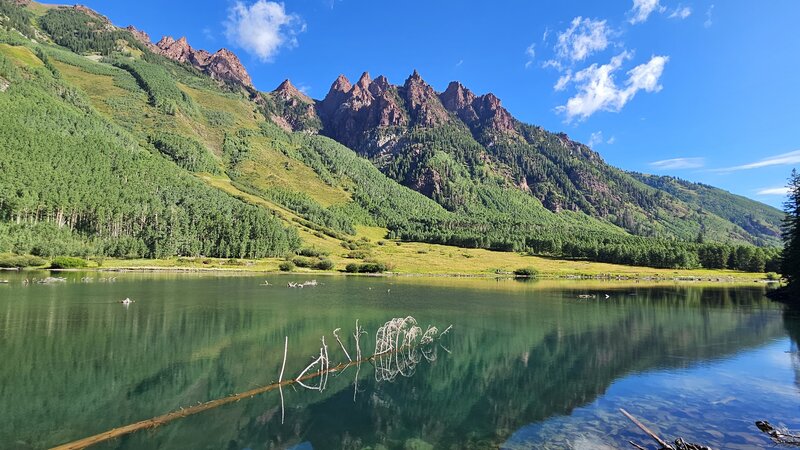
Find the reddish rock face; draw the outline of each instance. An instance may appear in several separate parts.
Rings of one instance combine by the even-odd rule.
[[[177,40],[165,35],[152,49],[157,53],[176,61],[189,64],[209,75],[215,80],[252,87],[252,81],[248,73],[236,55],[232,52],[224,48],[212,54],[204,50],[196,50],[191,47],[184,36]],[[140,36],[136,38],[141,40]]]
[[[202,69],[214,78],[219,80],[241,84],[248,87],[252,87],[252,81],[248,73],[236,55],[228,50],[223,48],[218,51],[207,59],[207,65]],[[206,51],[204,55],[209,55]]]
[[[299,103],[313,104],[314,102],[312,99],[303,93],[294,86],[289,79],[285,79],[273,92],[277,97],[287,102],[291,102],[294,106]]]
[[[139,30],[132,25],[130,25],[124,29],[129,31],[137,41],[149,48],[152,51],[158,53],[158,48],[152,42],[150,37],[145,31]]]
[[[318,117],[315,110],[315,101],[303,93],[298,90],[288,79],[284,81],[271,93],[274,100],[282,106],[280,115],[271,117],[274,122],[289,131],[309,131],[314,132],[318,131],[319,123]]]
[[[414,71],[402,86],[394,86],[383,76],[372,79],[369,73],[364,72],[354,85],[342,74],[335,80],[325,98],[316,104],[316,111],[323,125],[323,133],[352,148],[370,153],[378,148],[381,152],[386,145],[391,145],[404,135],[408,126],[434,127],[443,125],[454,120],[453,114],[476,134],[487,130],[515,134],[516,121],[500,103],[499,99],[492,94],[477,96],[458,82],[452,82],[444,92],[438,93],[424,81],[418,72]]]
[[[453,112],[473,130],[479,127],[487,127],[495,131],[514,132],[515,120],[507,110],[501,106],[500,100],[493,94],[489,93],[482,96],[476,96],[458,82],[451,82],[447,89],[440,96],[442,103],[447,110]]]
[[[392,86],[383,75],[373,80],[368,72],[364,72],[354,86],[345,76],[341,75],[334,82],[325,98],[317,104],[317,110],[326,134],[352,148],[380,148],[385,144],[367,138],[367,134],[380,129],[391,127],[406,127],[409,123],[408,113],[400,105],[399,88]]]
[[[443,124],[450,118],[433,88],[424,81],[416,70],[406,81],[404,85],[404,96],[409,113],[413,117],[415,124],[427,127],[431,127]]]
[[[168,58],[184,63],[188,62],[192,58],[193,50],[189,45],[185,37],[182,37],[177,41],[170,37],[165,36],[155,45],[160,49],[160,53]]]

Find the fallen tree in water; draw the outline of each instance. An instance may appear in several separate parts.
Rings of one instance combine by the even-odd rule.
[[[652,431],[632,415],[623,409],[619,411],[630,420],[641,430],[655,441],[660,446],[657,450],[712,450],[710,447],[698,444],[688,443],[681,438],[676,439],[673,444],[669,444]],[[629,441],[630,444],[639,450],[645,450],[647,448],[632,441]]]
[[[787,429],[780,430],[775,428],[768,421],[756,421],[755,424],[758,429],[769,436],[771,440],[777,444],[784,445],[800,446],[800,435],[791,433]]]
[[[376,333],[376,351],[370,356],[362,358],[360,336],[365,333],[356,320],[356,329],[353,334],[356,346],[356,360],[352,359],[338,335],[339,327],[333,333],[348,360],[332,366],[324,336],[322,337],[319,355],[293,379],[283,380],[288,349],[288,337],[285,338],[283,360],[278,382],[222,398],[209,401],[120,427],[82,439],[55,447],[52,450],[74,450],[81,449],[142,430],[156,428],[176,420],[278,389],[281,397],[281,418],[282,424],[284,418],[283,387],[293,385],[322,392],[326,389],[328,378],[331,373],[341,373],[353,365],[357,367],[354,391],[357,392],[358,376],[361,364],[367,362],[376,365],[376,380],[391,381],[398,375],[411,376],[417,363],[421,362],[420,353],[428,361],[435,360],[435,349],[431,349],[432,345],[452,328],[451,326],[441,333],[432,325],[423,333],[412,316],[404,318],[395,318],[385,323]],[[305,382],[317,379],[319,383],[312,386]]]

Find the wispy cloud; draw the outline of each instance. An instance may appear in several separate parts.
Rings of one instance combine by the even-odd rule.
[[[656,12],[662,13],[666,11],[666,8],[660,4],[659,0],[633,0],[633,7],[630,13],[631,17],[628,21],[632,24],[642,23],[646,21],[651,14],[651,13]]]
[[[567,70],[563,75],[559,77],[559,78],[554,86],[554,90],[559,91],[563,91],[572,79],[572,75],[573,75],[571,70]]]
[[[557,42],[555,46],[556,53],[561,60],[577,62],[582,61],[592,54],[606,49],[609,45],[612,32],[607,25],[605,20],[595,20],[578,16],[573,19],[569,28],[557,35]]]
[[[201,30],[205,38],[209,41],[214,41],[217,39],[216,38],[213,31],[209,27],[205,27]]]
[[[637,66],[627,72],[628,77],[622,87],[618,86],[614,78],[614,73],[620,69],[625,60],[632,58],[632,52],[626,51],[610,59],[610,63],[602,65],[594,64],[574,74],[566,81],[559,80],[556,87],[572,82],[578,87],[578,93],[569,99],[565,105],[555,108],[559,112],[565,114],[568,122],[576,118],[584,119],[599,111],[606,111],[617,112],[640,91],[651,92],[657,92],[663,89],[659,81],[669,57],[665,56],[652,56],[649,62]]]
[[[293,47],[298,44],[297,34],[305,31],[305,25],[299,16],[286,12],[284,4],[265,0],[259,0],[249,6],[239,0],[230,8],[228,18],[225,23],[225,30],[228,40],[237,46],[254,55],[262,61],[270,62],[282,47]]]
[[[711,5],[710,5],[706,12],[706,19],[704,23],[704,27],[706,28],[710,28],[713,24],[713,14],[714,4],[713,4]]]
[[[302,93],[306,95],[310,95],[311,91],[311,86],[308,85],[302,82],[298,82],[295,87]]]
[[[603,143],[604,140],[602,131],[599,131],[591,133],[590,137],[587,143],[588,146],[593,148],[594,147],[599,144]]]
[[[679,5],[676,9],[672,11],[668,17],[674,19],[678,19],[682,20],[688,18],[692,13],[692,7]]]
[[[790,191],[789,187],[776,187],[774,188],[764,188],[758,191],[756,195],[778,195],[783,196],[787,195]]]
[[[531,43],[527,48],[525,52],[526,56],[528,57],[528,61],[524,64],[526,69],[530,67],[533,63],[536,55],[535,44],[536,43]]]
[[[751,163],[719,169],[714,169],[715,172],[731,172],[735,171],[756,169],[765,167],[800,164],[800,150],[796,150],[794,151],[769,157]]]
[[[663,160],[652,162],[649,165],[654,168],[661,170],[668,170],[689,169],[702,168],[705,164],[705,159],[701,157],[689,157],[687,158],[676,158]]]

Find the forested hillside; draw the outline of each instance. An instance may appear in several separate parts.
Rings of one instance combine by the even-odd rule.
[[[354,86],[341,76],[324,101],[314,102],[286,82],[270,94],[253,90],[246,73],[222,77],[196,62],[207,55],[173,39],[164,51],[138,30],[118,28],[100,15],[83,7],[51,7],[31,2],[0,0],[0,243],[0,253],[129,257],[206,256],[249,258],[293,255],[309,240],[326,238],[341,243],[344,252],[352,250],[359,226],[383,227],[387,238],[666,268],[727,268],[754,271],[775,270],[778,211],[711,187],[627,173],[609,166],[591,149],[566,137],[515,121],[492,94],[478,97],[456,83],[438,94],[415,73],[403,86],[391,86],[386,79],[364,77]],[[198,56],[177,61],[171,53],[178,42]],[[224,48],[214,55],[236,58]]]

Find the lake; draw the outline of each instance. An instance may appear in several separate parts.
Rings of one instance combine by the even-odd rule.
[[[335,328],[351,353],[356,318],[367,332],[360,342],[366,353],[375,349],[375,331],[391,318],[413,316],[424,330],[428,324],[452,329],[433,345],[434,354],[391,381],[377,381],[371,363],[330,376],[324,392],[285,387],[285,417],[282,424],[279,392],[269,392],[91,447],[127,449],[269,449],[590,448],[624,448],[631,439],[645,445],[653,444],[617,410],[623,407],[668,440],[678,438],[726,449],[770,447],[772,443],[752,425],[758,419],[800,430],[800,360],[795,339],[800,335],[800,321],[764,297],[765,287],[632,282],[540,281],[322,276],[317,286],[291,290],[286,283],[313,279],[306,275],[261,275],[106,273],[68,273],[64,283],[23,285],[23,279],[48,277],[49,273],[0,273],[10,284],[0,286],[0,447],[26,449],[52,446],[277,381],[282,365],[284,338],[288,337],[287,379],[296,377],[318,354],[324,334],[333,364],[347,360],[331,333]],[[117,302],[127,296],[136,302],[127,307]]]

